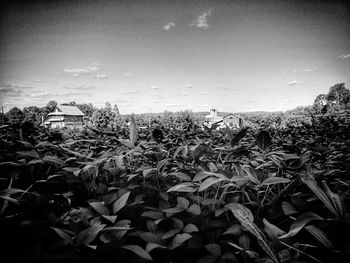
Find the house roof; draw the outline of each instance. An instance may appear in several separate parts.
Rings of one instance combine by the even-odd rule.
[[[60,112],[54,112],[47,114],[50,115],[62,115],[79,116],[84,116],[84,113],[79,110],[80,109],[75,106],[71,106],[59,105],[57,107]]]

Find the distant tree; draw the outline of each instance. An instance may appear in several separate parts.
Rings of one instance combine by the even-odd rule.
[[[53,112],[57,105],[57,102],[55,101],[50,101],[50,103],[49,101],[45,107],[43,107],[41,115],[45,118],[47,115],[48,114],[52,112]]]
[[[99,128],[112,130],[116,130],[117,126],[116,113],[112,110],[112,106],[109,102],[105,102],[105,107],[100,109],[96,109],[93,113],[91,119],[92,125]]]
[[[316,109],[322,109],[327,103],[327,99],[325,94],[321,94],[317,96],[314,102],[313,107]]]
[[[39,107],[35,106],[28,106],[30,107],[25,107],[23,108],[24,120],[25,121],[34,122],[32,123],[40,122],[40,115],[41,109]]]
[[[23,111],[16,107],[12,107],[6,114],[6,118],[7,117],[10,124],[20,124],[24,120],[24,116]]]
[[[119,116],[120,114],[118,106],[115,104],[113,108],[113,113],[114,111],[116,115]]]
[[[92,117],[93,113],[95,110],[92,104],[93,103],[87,103],[89,104],[83,103],[85,104],[77,104],[76,106],[84,113],[86,117]]]
[[[106,102],[105,105],[105,110],[111,112],[112,110],[112,106],[110,102]]]
[[[345,88],[345,83],[339,83],[331,87],[327,95],[326,96],[327,104],[335,110],[339,109],[343,109],[349,107],[350,101],[350,90]]]
[[[66,103],[61,104],[61,105],[68,106],[77,106],[76,102],[74,101],[70,101],[72,102]]]

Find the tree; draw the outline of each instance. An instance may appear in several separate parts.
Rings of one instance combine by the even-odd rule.
[[[57,102],[55,101],[51,101],[49,102],[48,102],[46,106],[43,108],[42,113],[41,115],[45,117],[46,117],[47,114],[53,112],[57,105]]]
[[[95,110],[92,104],[93,103],[87,103],[89,104],[83,103],[85,104],[77,104],[76,106],[84,113],[86,117],[92,117],[93,113]]]
[[[17,107],[13,107],[6,113],[6,117],[8,118],[10,124],[18,124],[22,123],[23,119],[24,119],[24,115],[22,111],[18,108]]]
[[[74,101],[70,101],[72,102],[66,103],[61,104],[61,105],[68,106],[77,106],[76,102]]]
[[[327,104],[333,108],[334,109],[343,109],[347,107],[349,107],[350,101],[350,90],[345,88],[345,83],[338,83],[330,88],[329,92],[326,96]]]
[[[24,107],[23,110],[24,117],[24,121],[34,122],[40,122],[40,115],[39,117],[40,109],[36,106],[30,106],[28,107]]]
[[[120,114],[118,106],[115,104],[113,108],[113,113],[114,111],[116,115],[119,116]]]
[[[323,105],[324,107],[327,103],[326,95],[325,94],[321,94],[317,96],[314,102],[313,106],[315,109],[319,109],[323,108]]]

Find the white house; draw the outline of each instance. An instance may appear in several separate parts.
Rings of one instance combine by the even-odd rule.
[[[217,123],[218,125],[217,129],[224,128],[227,126],[232,129],[237,129],[241,127],[242,125],[242,119],[234,114],[231,113],[226,115],[221,116],[217,116],[219,115],[217,109],[211,109],[209,115],[205,115],[206,121],[205,125],[209,127],[210,127],[214,124]]]
[[[47,115],[47,117],[44,122],[45,127],[56,128],[64,128],[64,127],[72,129],[82,129],[83,127],[83,119],[84,113],[82,113],[76,106],[72,106],[58,105],[60,106],[56,106],[55,110]]]

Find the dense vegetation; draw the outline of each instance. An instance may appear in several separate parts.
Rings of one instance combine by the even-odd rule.
[[[350,259],[350,217],[348,209],[350,202],[350,122],[347,104],[333,103],[329,99],[311,108],[303,108],[289,120],[280,115],[254,119],[252,115],[245,117],[245,126],[238,131],[203,128],[189,115],[179,114],[176,119],[165,119],[148,128],[140,129],[140,119],[129,115],[130,125],[121,124],[115,128],[94,126],[81,132],[54,131],[32,126],[28,129],[21,124],[3,127],[0,134],[0,233],[2,256],[14,260],[40,262],[143,262],[152,260],[156,262],[345,262]],[[18,129],[22,130],[20,141]]]

